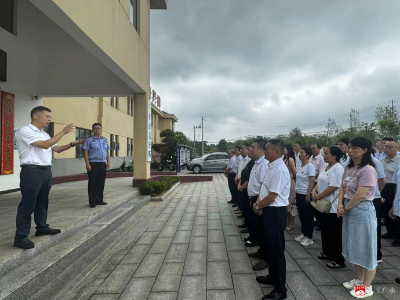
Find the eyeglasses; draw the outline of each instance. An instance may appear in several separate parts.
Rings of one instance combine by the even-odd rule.
[[[396,147],[384,146],[383,148],[387,150],[394,148],[398,149],[398,147]]]

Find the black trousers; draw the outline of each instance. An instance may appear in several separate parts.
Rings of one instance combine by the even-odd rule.
[[[269,207],[263,208],[263,214],[262,218],[264,227],[266,241],[269,246],[269,274],[273,280],[275,290],[281,293],[287,291],[285,284],[286,284],[286,261],[284,253],[285,249],[285,242],[284,233],[287,221],[287,207]]]
[[[377,225],[377,248],[378,246],[377,253],[377,260],[381,260],[382,259],[381,244],[381,206],[382,208],[381,198],[375,198],[373,201],[374,206],[376,211]]]
[[[397,235],[396,239],[400,240],[400,217],[396,217],[395,221],[396,223]]]
[[[343,218],[338,218],[336,213],[328,213],[330,214],[321,213],[316,210],[320,222],[322,245],[323,253],[328,256],[329,260],[335,262],[341,266],[345,260],[342,254],[342,226]]]
[[[106,167],[106,163],[98,162],[90,162],[91,167],[91,171],[88,172],[89,181],[88,182],[88,187],[89,205],[95,205],[103,202],[103,197],[106,174],[107,169]]]
[[[270,259],[269,254],[269,248],[265,236],[265,232],[263,222],[263,218],[255,213],[253,209],[253,204],[257,202],[258,196],[254,196],[249,198],[250,202],[250,213],[248,225],[250,238],[251,241],[259,245],[259,252],[262,256],[265,262],[269,263]]]
[[[315,210],[311,205],[311,204],[306,201],[306,195],[296,193],[296,199],[301,226],[301,231],[304,236],[310,238],[308,239],[312,239],[313,235],[314,223],[314,214]]]
[[[238,203],[238,193],[237,186],[235,183],[235,181],[236,173],[232,172],[230,173],[228,173],[228,184],[232,198],[232,202],[233,200],[237,205]]]
[[[385,200],[383,207],[383,211],[385,219],[386,225],[386,227],[388,235],[395,236],[396,234],[396,222],[389,217],[389,212],[393,204],[393,203],[395,196],[396,184],[388,183],[387,183],[381,193],[381,195]]]
[[[30,232],[31,224],[31,216],[34,212],[34,220],[36,225],[36,229],[41,229],[48,228],[47,219],[47,215],[49,198],[49,194],[52,184],[52,174],[50,169],[41,169],[22,167],[20,175],[20,185],[22,197],[21,201],[18,207],[16,221],[16,233],[15,240],[19,241],[28,236]]]
[[[245,223],[247,224],[249,223],[250,205],[250,201],[248,196],[247,189],[244,189],[240,194],[240,204],[241,204],[240,208],[243,213],[243,215],[245,218]]]

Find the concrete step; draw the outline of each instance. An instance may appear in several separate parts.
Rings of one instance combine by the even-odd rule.
[[[65,234],[62,240],[58,236],[49,237],[45,246],[39,247],[42,251],[29,259],[25,259],[23,263],[0,277],[0,299],[16,299],[20,300],[27,299],[33,299],[34,295],[38,292],[42,295],[39,299],[51,299],[56,291],[51,289],[49,283],[58,284],[58,290],[68,283],[68,276],[61,280],[58,276],[68,270],[65,275],[72,276],[89,264],[102,253],[101,249],[104,249],[110,246],[120,234],[129,230],[129,226],[134,226],[134,220],[127,222],[145,206],[150,200],[150,196],[141,196],[137,193],[117,203],[106,210],[88,218],[79,224],[76,224],[77,228],[69,228],[69,235]],[[48,285],[48,294],[43,294],[41,290],[45,290]],[[150,205],[149,209],[155,206]],[[121,225],[123,226],[118,230]]]

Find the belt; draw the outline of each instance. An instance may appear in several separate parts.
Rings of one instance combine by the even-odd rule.
[[[31,165],[22,165],[21,168],[39,169],[51,170],[51,166],[47,166]]]
[[[258,195],[254,196],[249,196],[250,199],[257,199],[258,197]]]

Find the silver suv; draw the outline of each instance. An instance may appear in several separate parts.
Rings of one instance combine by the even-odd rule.
[[[227,153],[223,152],[216,152],[212,153],[206,154],[204,156],[200,158],[194,159],[187,164],[187,170],[192,171],[196,174],[200,173],[202,171],[224,171],[226,168],[229,160],[228,155]]]

